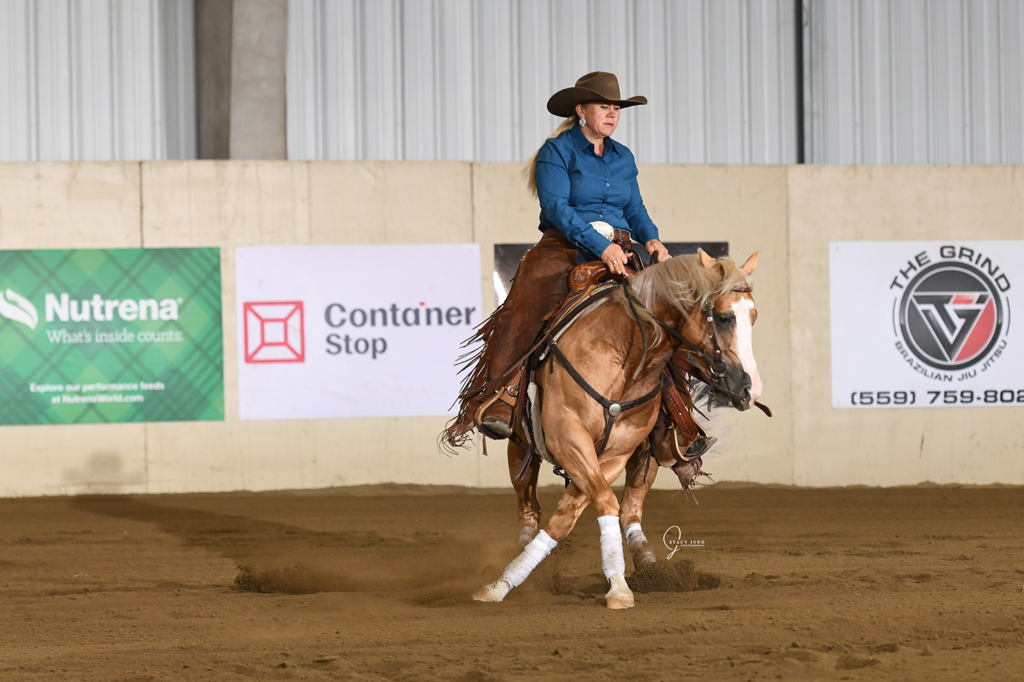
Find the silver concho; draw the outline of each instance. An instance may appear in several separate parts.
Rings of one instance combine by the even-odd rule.
[[[618,403],[612,403],[608,408],[608,412],[610,416],[615,417],[619,416],[622,411],[622,406]]]

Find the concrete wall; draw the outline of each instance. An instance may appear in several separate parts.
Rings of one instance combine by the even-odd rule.
[[[929,481],[945,483],[1024,483],[1024,460],[1020,456],[1024,410],[1012,407],[886,410],[839,410],[830,408],[831,398],[828,257],[829,240],[1024,240],[1024,166],[981,166],[810,166],[790,169],[789,180],[792,342],[793,482],[799,485],[900,485]]]
[[[94,164],[0,164],[0,248],[220,246],[223,260],[226,421],[214,422],[0,428],[0,496],[102,492],[168,492],[310,488],[387,482],[507,486],[504,447],[491,444],[487,458],[474,449],[452,459],[436,452],[435,440],[444,418],[238,422],[237,410],[234,246],[262,244],[416,243],[477,241],[482,245],[484,304],[490,306],[493,243],[534,241],[537,207],[525,192],[518,165],[485,163],[202,161]],[[1016,451],[1023,412],[1016,408],[967,408],[885,411],[834,410],[830,398],[827,242],[837,239],[1024,239],[1024,166],[898,167],[642,166],[640,180],[650,212],[666,241],[725,240],[738,261],[757,249],[763,252],[754,281],[759,313],[754,342],[765,385],[763,400],[776,411],[771,421],[758,412],[719,412],[711,430],[724,441],[705,466],[719,480],[810,485],[1024,482],[1024,466]],[[671,488],[670,475],[658,482]]]

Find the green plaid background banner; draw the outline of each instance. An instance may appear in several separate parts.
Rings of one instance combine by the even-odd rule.
[[[215,420],[224,419],[223,346],[221,303],[220,252],[218,248],[50,250],[0,251],[0,425]]]

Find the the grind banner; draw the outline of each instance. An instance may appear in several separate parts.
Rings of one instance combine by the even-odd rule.
[[[1024,241],[948,241],[894,242],[831,242],[830,247],[830,295],[833,406],[839,408],[880,408],[994,406],[1024,406],[1024,352],[1013,313],[1022,308],[1017,288],[1024,279]]]
[[[0,425],[212,420],[223,420],[223,352],[219,248],[195,249],[135,249],[0,251]]]

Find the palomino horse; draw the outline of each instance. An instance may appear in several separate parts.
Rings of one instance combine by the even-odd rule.
[[[611,586],[605,600],[608,608],[631,608],[635,601],[624,577],[625,566],[620,525],[626,530],[635,556],[647,545],[639,528],[643,498],[653,481],[657,466],[648,466],[637,452],[657,420],[660,401],[651,399],[659,394],[663,370],[675,350],[685,342],[705,377],[718,377],[713,389],[729,396],[728,401],[742,411],[755,403],[762,388],[753,353],[751,329],[757,317],[748,276],[755,270],[759,253],[752,256],[739,268],[729,259],[714,260],[702,251],[695,255],[682,256],[651,266],[634,277],[631,288],[637,299],[631,304],[629,290],[620,290],[582,315],[552,343],[536,374],[539,419],[534,419],[538,450],[545,451],[571,478],[554,514],[498,579],[473,595],[477,601],[500,602],[567,536],[587,504],[594,503],[601,532],[602,568]],[[527,535],[539,525],[540,509],[536,501],[537,459],[532,460],[528,477],[515,481],[524,452],[510,442],[509,465],[520,500],[520,519]],[[632,459],[622,507],[610,486]],[[685,467],[676,468],[680,478],[694,473]],[[520,424],[516,426],[521,438],[527,437]]]

